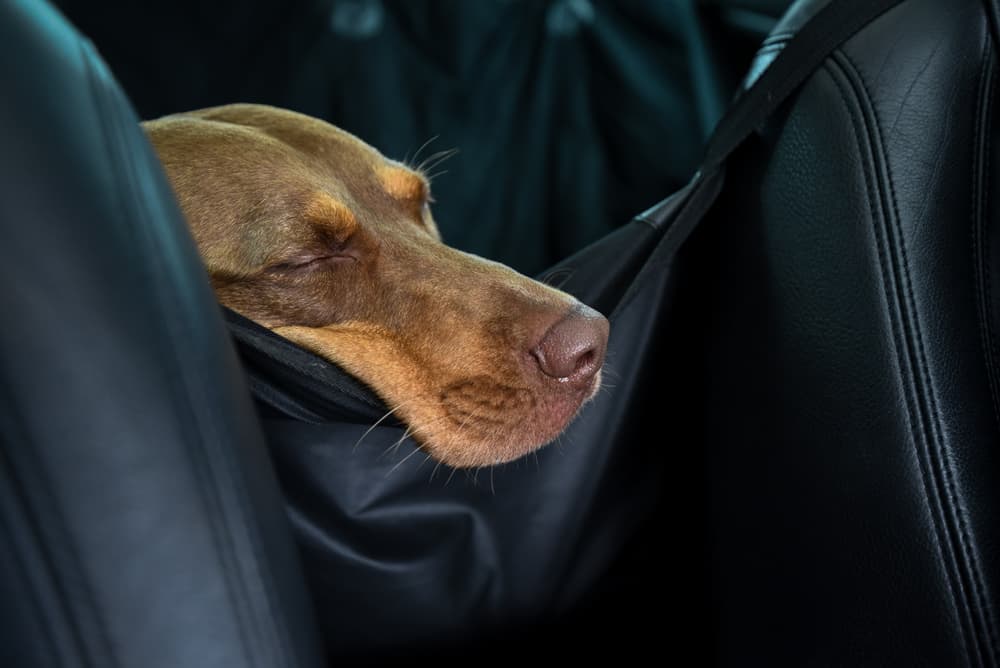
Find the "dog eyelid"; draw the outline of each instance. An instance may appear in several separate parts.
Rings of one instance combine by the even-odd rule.
[[[271,265],[268,269],[273,273],[293,273],[307,270],[316,269],[324,265],[336,264],[342,261],[349,261],[356,262],[359,260],[352,255],[344,254],[330,254],[296,260],[292,260]]]

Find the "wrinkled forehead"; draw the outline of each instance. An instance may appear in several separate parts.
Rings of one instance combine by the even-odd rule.
[[[379,197],[385,196],[402,203],[421,203],[427,200],[429,193],[429,182],[423,174],[399,162],[387,158],[374,148],[350,134],[327,125],[324,132],[305,137],[294,137],[288,142],[316,165],[317,169],[328,173],[346,186],[353,197],[362,199],[376,191]]]
[[[259,144],[269,144],[276,141],[293,154],[286,156],[303,162],[314,172],[314,176],[329,177],[348,185],[355,195],[363,196],[368,189],[377,189],[400,201],[422,201],[427,198],[429,187],[424,175],[384,156],[375,148],[348,132],[315,118],[276,109],[259,110],[208,110],[202,117],[206,119],[239,125],[250,130]]]

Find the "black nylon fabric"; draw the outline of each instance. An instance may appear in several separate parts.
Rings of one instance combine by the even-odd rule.
[[[459,2],[356,2],[352,14],[345,3],[331,3],[331,30],[317,32],[301,69],[289,83],[288,103],[309,114],[331,119],[396,158],[412,157],[426,140],[421,157],[456,147],[460,151],[431,172],[448,171],[435,179],[435,217],[448,244],[495,259],[530,275],[539,272],[606,234],[642,209],[683,184],[695,169],[704,141],[717,119],[732,83],[718,81],[718,71],[706,72],[702,80],[691,67],[709,47],[693,8],[686,2]],[[401,119],[396,109],[400,95],[414,102],[413,113]]]
[[[660,353],[673,294],[671,249],[653,250],[669,225],[636,220],[548,272],[548,278],[563,280],[563,289],[611,311],[612,333],[607,355],[606,386],[557,442],[525,460],[472,472],[439,469],[405,434],[405,426],[389,420],[378,422],[387,410],[375,396],[333,365],[298,348],[230,311],[226,315],[245,361],[303,555],[330,655],[373,658],[451,638],[560,617],[584,599],[660,501],[666,472],[667,443],[649,435],[647,426],[665,413],[647,398],[658,393],[662,373]],[[676,195],[660,215],[669,220],[685,201],[691,186]],[[636,283],[638,267],[659,266]],[[672,433],[670,447],[683,447]]]

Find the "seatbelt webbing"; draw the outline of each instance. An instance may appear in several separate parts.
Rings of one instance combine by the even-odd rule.
[[[701,171],[709,173],[722,164],[734,150],[763,124],[792,93],[816,70],[835,49],[861,29],[904,0],[832,0],[799,30],[770,65],[724,116],[709,139]]]

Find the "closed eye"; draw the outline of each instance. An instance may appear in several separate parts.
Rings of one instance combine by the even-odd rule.
[[[358,258],[351,254],[345,253],[335,254],[312,256],[293,259],[273,264],[268,268],[271,272],[280,273],[303,272],[322,268],[328,266],[346,262],[357,262]]]

